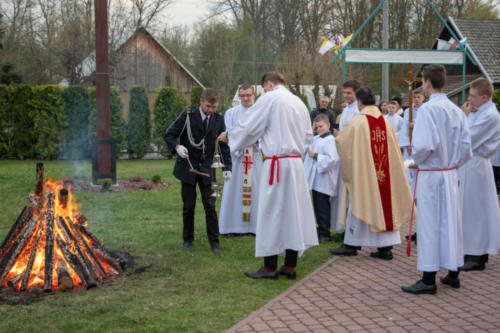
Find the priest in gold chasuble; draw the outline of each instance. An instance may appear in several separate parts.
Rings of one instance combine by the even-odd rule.
[[[382,115],[375,105],[375,99],[371,90],[365,86],[356,91],[360,113],[352,119],[343,129],[336,138],[337,149],[340,157],[343,185],[343,192],[341,207],[340,223],[346,226],[346,230],[343,247],[336,249],[331,249],[332,254],[341,255],[356,255],[361,246],[376,246],[379,250],[370,254],[374,257],[388,260],[392,259],[392,246],[401,243],[399,228],[410,221],[412,204],[412,194],[408,184],[401,154],[395,133],[390,124]]]

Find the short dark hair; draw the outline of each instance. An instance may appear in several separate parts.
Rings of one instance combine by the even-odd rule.
[[[205,88],[201,96],[201,100],[202,98],[203,100],[213,104],[218,102],[219,98],[219,94],[216,89],[210,88]]]
[[[393,101],[394,101],[398,103],[401,108],[402,104],[402,98],[399,96],[395,96],[390,100]]]
[[[357,100],[361,101],[362,104],[366,106],[373,105],[375,105],[375,97],[371,89],[370,88],[365,86],[360,88],[356,90],[356,96]]]
[[[313,122],[317,122],[322,121],[326,123],[330,124],[330,122],[328,116],[325,114],[319,114],[314,118]]]
[[[415,90],[417,91],[413,91],[413,95],[421,95],[425,97],[424,92],[421,90]]]
[[[254,86],[248,83],[245,83],[241,84],[238,90],[238,92],[242,90],[252,89],[252,92],[255,92]]]
[[[261,83],[263,86],[265,82],[269,81],[273,83],[274,84],[279,84],[286,85],[286,81],[283,75],[277,72],[267,72],[267,73],[263,75]]]
[[[470,88],[474,88],[479,94],[480,95],[486,95],[490,98],[492,97],[493,93],[493,87],[491,83],[486,79],[485,78],[481,78],[471,83]]]
[[[360,83],[356,80],[348,80],[343,83],[343,88],[352,88],[355,93],[360,87]]]
[[[440,65],[436,65],[432,64],[434,65],[428,65],[423,68],[422,73],[423,80],[430,81],[433,88],[439,90],[443,88],[446,82],[446,71],[444,66]]]

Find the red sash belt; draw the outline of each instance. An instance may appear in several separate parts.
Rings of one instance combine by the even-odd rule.
[[[408,257],[410,256],[411,252],[411,241],[412,231],[413,221],[415,202],[415,198],[419,172],[423,172],[444,171],[449,171],[454,170],[457,168],[455,167],[450,167],[452,168],[438,169],[417,169],[414,186],[413,197],[411,215],[411,217],[409,229],[409,235],[408,239],[407,250],[406,252]]]
[[[278,184],[279,182],[279,159],[286,158],[301,158],[301,156],[299,155],[290,155],[278,156],[274,155],[271,157],[265,157],[265,159],[270,159],[272,160],[271,164],[271,168],[269,181],[269,185],[273,185],[274,176],[275,162],[276,164],[277,171],[277,175],[276,179]]]

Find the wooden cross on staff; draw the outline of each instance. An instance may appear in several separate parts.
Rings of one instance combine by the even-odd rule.
[[[421,82],[421,78],[414,78],[413,75],[413,68],[412,63],[408,63],[408,77],[406,78],[399,78],[393,79],[393,81],[398,82],[405,82],[408,84],[409,98],[409,122],[412,123],[413,121],[413,84],[416,82]],[[412,126],[410,126],[409,130],[409,134],[410,144],[412,140],[412,130],[413,130]]]

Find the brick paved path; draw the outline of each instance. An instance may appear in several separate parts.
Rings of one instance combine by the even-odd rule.
[[[363,248],[355,257],[334,257],[303,279],[296,283],[283,293],[228,330],[228,332],[470,332],[500,332],[500,256],[490,256],[489,262],[485,271],[461,272],[460,276],[462,287],[457,290],[439,283],[439,277],[445,275],[447,271],[441,270],[437,275],[438,291],[436,295],[414,295],[403,293],[400,289],[400,285],[411,285],[420,278],[420,274],[416,269],[416,247],[412,247],[412,255],[409,259],[405,254],[406,242],[394,248],[394,260],[388,261],[372,258],[368,254],[376,248]]]

